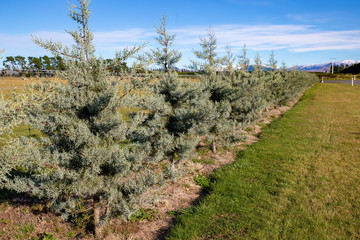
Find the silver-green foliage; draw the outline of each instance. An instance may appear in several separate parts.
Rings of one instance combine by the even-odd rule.
[[[228,78],[223,76],[222,74],[207,74],[200,77],[203,88],[204,94],[209,96],[210,103],[207,105],[207,109],[209,116],[213,116],[206,121],[207,133],[207,137],[211,140],[212,144],[212,151],[216,154],[216,145],[218,141],[226,140],[232,136],[232,131],[235,130],[236,124],[234,120],[230,118],[232,108],[231,103],[232,98],[236,92]],[[234,74],[230,70],[226,76],[231,76]]]
[[[139,142],[144,141],[153,149],[153,157],[159,159],[167,159],[171,162],[173,166],[181,160],[188,158],[191,153],[199,142],[199,136],[206,134],[206,124],[213,116],[208,112],[209,108],[214,107],[209,100],[209,95],[203,92],[202,85],[178,78],[176,73],[165,73],[160,76],[160,80],[148,85],[146,88],[151,94],[144,96],[142,100],[136,102],[136,106],[140,108],[140,113],[136,115],[135,120],[141,116],[142,121],[137,130],[133,135],[133,141]]]
[[[230,81],[234,92],[229,100],[231,104],[231,111],[230,118],[236,122],[238,126],[244,127],[260,117],[262,112],[267,106],[268,102],[266,100],[267,95],[268,97],[269,91],[265,86],[265,82],[262,76],[264,73],[261,70],[250,73],[243,71],[239,72],[235,75],[231,77]]]
[[[158,35],[155,38],[161,47],[162,48],[152,49],[152,55],[151,57],[155,63],[161,66],[165,71],[167,73],[169,69],[173,68],[176,63],[180,61],[182,55],[179,51],[172,49],[171,51],[170,47],[174,44],[173,43],[176,36],[175,34],[170,34],[167,29],[166,26],[166,15],[163,15],[163,17],[160,22],[159,26],[154,26],[155,30]]]
[[[43,42],[35,38],[36,43],[56,54],[62,54],[68,57],[65,70],[60,77],[67,80],[66,84],[57,81],[52,88],[53,94],[40,104],[32,107],[26,113],[30,125],[43,133],[44,137],[39,139],[23,137],[1,152],[1,188],[6,188],[18,192],[29,193],[39,197],[49,199],[54,209],[61,212],[66,216],[71,215],[77,200],[82,199],[92,204],[96,229],[100,223],[100,217],[104,222],[110,215],[119,214],[127,217],[134,213],[136,200],[139,195],[146,190],[148,186],[156,182],[156,178],[147,166],[148,162],[146,148],[141,147],[141,142],[133,143],[126,140],[132,128],[123,119],[118,111],[127,93],[119,94],[119,86],[114,83],[105,68],[104,61],[95,57],[92,42],[92,35],[87,26],[89,12],[87,8],[89,1],[85,0],[80,0],[80,8],[71,5],[71,11],[69,15],[77,22],[82,19],[78,33],[70,32],[77,44],[70,50],[61,48],[61,44],[55,44],[49,41]],[[16,157],[21,152],[21,158]],[[18,174],[20,168],[22,173]]]
[[[193,52],[198,59],[203,60],[201,61],[192,61],[191,59],[191,65],[190,67],[196,70],[201,70],[207,72],[211,72],[216,71],[216,67],[223,63],[224,62],[224,58],[220,58],[216,56],[219,54],[216,53],[217,45],[217,41],[216,36],[212,28],[210,27],[208,28],[207,39],[206,37],[202,37],[200,38],[200,42],[201,50],[194,50]]]
[[[244,71],[248,71],[250,65],[250,61],[248,57],[247,56],[247,49],[246,44],[244,44],[241,50],[241,54],[238,57],[239,60],[238,61],[240,68]]]
[[[79,26],[77,31],[71,30],[66,31],[71,35],[75,42],[71,49],[60,42],[55,42],[47,40],[43,40],[35,36],[32,36],[34,42],[38,45],[48,50],[55,55],[61,55],[70,58],[89,62],[90,58],[94,56],[95,51],[95,47],[92,43],[93,39],[93,35],[88,26],[91,11],[89,8],[90,0],[78,0],[79,5],[69,3],[69,15]]]

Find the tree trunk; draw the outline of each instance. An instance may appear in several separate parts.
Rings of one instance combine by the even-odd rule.
[[[100,223],[101,209],[101,202],[100,204],[101,197],[94,197],[93,202],[94,220],[94,230],[95,238],[97,239],[101,239],[103,234],[103,229]]]
[[[172,157],[170,161],[171,163],[171,168],[174,173],[176,170],[175,165],[175,161],[173,157]]]
[[[212,141],[212,151],[215,155],[216,153],[216,137],[214,137]]]

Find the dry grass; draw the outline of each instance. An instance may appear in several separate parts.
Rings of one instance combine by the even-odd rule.
[[[16,88],[24,87],[28,84],[33,83],[37,83],[42,81],[46,78],[28,78],[10,77],[0,77],[0,88],[13,88],[18,87]]]

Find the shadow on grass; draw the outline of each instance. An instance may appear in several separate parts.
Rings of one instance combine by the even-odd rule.
[[[5,204],[7,204],[13,206],[13,207],[26,206],[30,208],[33,214],[38,215],[38,214],[47,213],[50,211],[46,206],[47,206],[47,202],[45,199],[41,199],[37,197],[32,196],[28,194],[22,193],[16,193],[16,192],[4,189],[1,189],[0,194],[0,205]],[[38,205],[45,206],[40,208],[39,209]]]

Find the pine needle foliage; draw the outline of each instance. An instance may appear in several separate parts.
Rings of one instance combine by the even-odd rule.
[[[155,38],[161,47],[162,48],[152,49],[152,55],[151,57],[155,63],[161,66],[165,72],[167,72],[174,67],[176,63],[180,61],[182,55],[179,51],[172,49],[171,51],[170,46],[171,48],[173,44],[176,36],[175,34],[170,34],[167,29],[166,24],[166,20],[167,16],[164,14],[158,26],[155,25],[154,27],[157,34]]]
[[[216,67],[224,62],[224,58],[220,58],[216,56],[219,55],[216,53],[217,45],[217,41],[216,36],[211,26],[208,29],[207,38],[205,37],[201,37],[200,40],[200,44],[201,50],[194,50],[193,52],[198,59],[203,60],[201,61],[195,61],[191,60],[191,68],[195,69],[196,70],[201,70],[207,72],[212,72],[216,71]]]
[[[263,71],[255,71],[251,73],[241,71],[236,74],[231,80],[232,88],[234,89],[234,93],[231,97],[230,101],[231,105],[231,111],[230,118],[234,120],[239,127],[245,127],[249,124],[257,119],[261,116],[262,110],[266,107],[267,103],[265,99],[268,93],[268,90],[265,86],[264,80],[262,77]]]
[[[248,57],[247,56],[247,49],[246,44],[244,44],[241,50],[241,54],[238,57],[238,63],[240,67],[243,71],[248,71],[248,70],[250,66],[250,61]]]
[[[228,43],[225,48],[226,52],[226,56],[224,58],[224,63],[227,68],[227,70],[229,74],[233,74],[235,70],[234,67],[235,58],[232,52],[231,46]]]
[[[274,50],[272,50],[269,57],[269,65],[272,69],[276,71],[277,69],[277,60],[275,59],[275,55]]]
[[[208,122],[212,117],[208,111],[210,102],[208,95],[203,93],[202,86],[198,83],[188,81],[183,79],[179,79],[176,73],[165,73],[160,75],[160,79],[154,83],[147,86],[146,90],[151,93],[135,104],[141,110],[135,119],[142,118],[142,122],[138,125],[137,133],[133,135],[133,141],[146,141],[153,152],[153,157],[157,159],[167,159],[171,164],[171,171],[175,170],[175,166],[182,160],[188,158],[200,141],[199,136],[206,134],[206,127],[204,123]]]
[[[71,49],[60,42],[55,42],[47,40],[43,40],[35,36],[32,36],[34,42],[38,45],[48,50],[55,55],[61,55],[68,58],[83,61],[89,62],[90,58],[94,57],[95,49],[94,45],[92,43],[93,39],[93,35],[88,26],[91,11],[89,8],[90,0],[77,0],[78,5],[69,3],[68,9],[69,11],[68,16],[73,20],[79,25],[77,31],[73,30],[66,30],[72,37],[75,42]]]
[[[222,74],[207,74],[200,77],[202,86],[204,93],[204,95],[208,95],[210,103],[208,104],[207,109],[209,116],[213,116],[206,121],[207,131],[207,136],[211,141],[211,145],[213,153],[217,153],[217,142],[222,142],[231,136],[232,131],[234,130],[236,126],[235,121],[230,118],[232,108],[231,103],[232,97],[235,93],[235,89],[232,87],[231,83],[228,78],[224,78]],[[229,71],[228,76],[232,76],[234,74]]]
[[[254,67],[256,71],[258,71],[262,69],[262,61],[258,52],[256,52],[256,54],[254,58]]]
[[[19,138],[17,143],[6,148],[1,153],[1,187],[19,192],[32,194],[41,198],[49,199],[54,210],[62,213],[64,217],[71,217],[75,210],[76,203],[79,199],[88,203],[94,219],[95,236],[101,236],[101,226],[111,216],[119,214],[127,218],[132,214],[136,213],[135,205],[137,197],[156,181],[156,177],[147,166],[146,153],[140,143],[132,143],[126,140],[131,128],[123,119],[118,110],[127,94],[134,89],[120,93],[119,88],[108,73],[102,59],[97,59],[94,54],[95,49],[92,43],[93,36],[88,27],[89,11],[88,7],[90,0],[80,0],[78,5],[70,5],[70,11],[69,16],[80,25],[78,31],[68,31],[75,41],[73,48],[62,47],[61,43],[55,43],[34,38],[35,43],[49,50],[54,54],[67,57],[66,68],[61,77],[67,80],[67,84],[56,83],[53,88],[54,94],[37,106],[33,106],[26,114],[29,119],[29,124],[43,133],[44,137],[39,139],[26,137]],[[16,174],[19,168],[23,170],[24,174]],[[22,158],[14,158],[21,151]],[[138,84],[134,79],[133,85]]]

